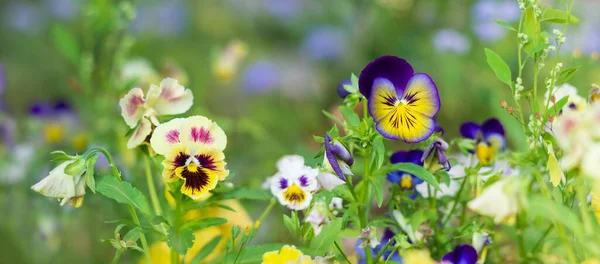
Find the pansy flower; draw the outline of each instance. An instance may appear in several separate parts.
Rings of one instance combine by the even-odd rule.
[[[319,170],[304,165],[304,159],[302,156],[294,155],[289,155],[281,158],[277,163],[278,172],[273,177],[270,182],[271,184],[270,189],[274,196],[276,196],[279,202],[293,210],[302,210],[307,208],[312,198],[312,194],[318,187],[317,179],[316,178],[319,173]]]
[[[470,209],[480,214],[494,218],[495,223],[504,223],[513,224],[516,219],[516,215],[519,209],[517,193],[514,178],[504,178],[494,183],[485,189],[483,191],[480,196],[470,201],[467,205]]]
[[[349,151],[338,141],[333,140],[327,133],[324,138],[324,146],[325,152],[323,165],[326,170],[325,172],[318,174],[317,178],[320,185],[324,188],[330,191],[334,188],[346,182],[346,178],[345,175],[354,175],[350,170],[350,166],[354,165],[354,159]]]
[[[478,259],[478,255],[476,249],[470,245],[466,244],[456,246],[451,252],[445,254],[440,263],[443,264],[475,264]]]
[[[385,137],[389,139],[402,140],[408,143],[415,143],[427,139],[434,131],[436,126],[434,118],[440,108],[440,100],[437,88],[432,79],[425,73],[415,73],[411,65],[403,59],[392,56],[384,56],[376,59],[367,65],[360,74],[359,81],[360,92],[368,99],[369,112],[375,121],[377,130]]]
[[[61,206],[69,202],[73,206],[77,208],[81,207],[84,198],[86,181],[85,176],[87,159],[76,157],[69,157],[69,159],[63,162],[49,172],[49,175],[31,187],[31,189],[47,197],[55,198],[59,200]]]
[[[135,129],[127,143],[127,147],[131,149],[143,143],[152,132],[153,127],[161,125],[157,116],[182,114],[188,110],[193,104],[193,96],[190,90],[185,88],[179,84],[177,80],[172,78],[167,78],[162,80],[159,86],[152,84],[145,98],[144,93],[141,88],[133,88],[120,100],[121,114],[127,124],[131,129]]]
[[[504,127],[495,117],[487,120],[480,125],[472,122],[467,122],[463,123],[460,129],[461,135],[466,138],[475,140],[475,149],[474,151],[482,165],[491,165],[493,162],[497,153],[504,150],[506,144]]]
[[[434,140],[427,150],[424,153],[422,159],[425,168],[429,170],[431,173],[435,173],[439,171],[448,171],[451,169],[451,165],[445,153],[448,148],[448,143],[443,140],[439,138]]]
[[[411,193],[409,196],[410,199],[415,199],[419,193],[415,189],[416,185],[424,182],[423,180],[417,177],[412,174],[402,171],[394,171],[387,174],[387,179],[392,183],[398,184],[401,190],[406,191],[410,191]],[[423,164],[422,158],[424,153],[422,150],[412,150],[410,151],[399,151],[393,154],[390,158],[392,164],[407,162],[422,166]]]
[[[200,116],[192,116],[187,118],[177,118],[156,127],[150,141],[151,146],[155,152],[165,157],[163,164],[163,177],[166,182],[171,182],[182,179],[184,182],[181,188],[181,192],[193,199],[198,199],[208,194],[209,191],[215,188],[218,182],[224,180],[230,172],[225,169],[224,152],[227,142],[226,135],[218,125],[206,117]]]
[[[567,83],[566,83],[558,87],[554,87],[552,95],[555,99],[555,103],[566,97],[568,97],[567,101],[564,106],[560,109],[558,109],[558,115],[562,115],[564,113],[572,111],[581,111],[585,109],[587,104],[586,99],[578,95],[577,88]],[[549,101],[550,91],[545,92],[545,101]],[[551,100],[548,107],[553,109],[554,104]]]

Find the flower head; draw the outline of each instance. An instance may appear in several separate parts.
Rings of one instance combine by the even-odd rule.
[[[589,103],[592,104],[600,101],[600,86],[594,84],[591,86],[593,86],[592,90],[590,92],[588,100]]]
[[[376,59],[366,66],[361,73],[359,79],[359,90],[368,100],[369,112],[376,123],[376,129],[385,137],[389,139],[402,140],[408,143],[416,143],[426,139],[435,131],[435,122],[434,118],[440,108],[440,100],[435,82],[426,74],[420,73],[415,74],[411,65],[403,59],[392,56],[384,56]]]
[[[229,43],[214,62],[213,65],[213,74],[221,81],[227,82],[231,80],[237,72],[240,65],[247,54],[248,50],[247,44],[243,42],[238,40],[234,40]]]
[[[445,153],[448,148],[448,144],[443,140],[438,138],[434,140],[430,146],[423,154],[421,159],[424,164],[422,165],[432,173],[435,173],[442,170],[447,171],[451,169],[450,163]]]
[[[277,163],[278,172],[273,177],[271,181],[271,191],[278,199],[281,204],[287,206],[293,210],[302,210],[308,207],[312,198],[312,194],[318,187],[317,179],[316,178],[319,173],[319,170],[304,165],[304,158],[297,155],[289,155],[281,158]]]
[[[350,166],[354,165],[354,159],[349,151],[345,147],[345,146],[336,140],[333,140],[327,133],[324,138],[325,157],[323,163],[327,170],[336,174],[342,179],[345,180],[345,175],[354,175],[350,170]]]
[[[157,116],[166,115],[174,115],[186,112],[193,105],[193,96],[190,90],[185,88],[174,79],[170,78],[166,78],[161,81],[160,86],[151,85],[148,93],[145,98],[141,88],[134,88],[127,93],[120,101],[121,113],[125,121],[130,128],[135,129],[127,144],[128,149],[134,148],[144,142],[148,136],[152,133],[153,126],[161,125]]]
[[[427,250],[423,249],[410,249],[406,254],[405,259],[405,263],[408,264],[436,264],[436,261],[432,259],[432,258],[430,254]]]
[[[68,202],[75,207],[78,208],[82,205],[85,192],[85,185],[86,183],[84,174],[86,170],[86,159],[79,157],[70,157],[69,159],[63,162],[49,172],[49,175],[31,187],[31,189],[45,196],[59,199],[61,202],[61,206]]]
[[[472,243],[473,247],[478,252],[476,253],[481,253],[483,249],[486,245],[491,245],[492,243],[491,238],[490,240],[490,235],[486,233],[476,232],[474,232],[472,238]]]
[[[226,135],[218,125],[206,117],[200,116],[193,116],[186,118],[177,118],[157,126],[150,140],[151,146],[155,152],[165,157],[163,164],[163,177],[166,182],[171,182],[182,179],[184,182],[181,188],[181,192],[193,199],[198,199],[206,195],[211,190],[215,188],[218,182],[223,180],[229,175],[229,171],[225,169],[224,152],[227,142]]]
[[[545,101],[548,101],[549,96],[554,96],[556,102],[557,102],[566,97],[568,97],[567,102],[558,112],[558,115],[562,115],[564,113],[571,111],[581,111],[585,109],[586,105],[586,99],[578,95],[577,88],[567,83],[566,83],[559,87],[554,87],[554,92],[550,95],[548,90],[545,94]],[[551,108],[554,104],[551,100],[549,106]]]
[[[472,122],[467,122],[463,123],[460,129],[461,135],[465,138],[476,140],[475,151],[474,151],[482,165],[491,165],[493,162],[497,153],[504,150],[506,144],[504,127],[497,119],[493,118],[487,120],[480,125]]]
[[[441,264],[475,264],[478,259],[478,255],[476,250],[471,245],[463,244],[457,246],[450,252],[445,255],[442,259]]]
[[[409,198],[414,199],[417,197],[418,193],[415,189],[416,185],[425,182],[419,178],[412,174],[402,171],[395,171],[387,174],[387,179],[392,183],[399,184],[401,190],[406,191],[411,191]],[[424,152],[421,150],[412,150],[410,151],[399,151],[393,154],[390,158],[391,163],[393,164],[405,162],[413,163],[422,167],[423,163],[422,159]]]
[[[286,264],[290,262],[294,263],[300,259],[304,254],[294,246],[286,245],[278,251],[273,251],[267,252],[263,255],[263,259],[262,264]]]
[[[483,215],[493,217],[495,222],[498,223],[504,222],[510,224],[514,223],[516,215],[519,209],[515,185],[513,178],[504,178],[484,189],[480,196],[471,201],[466,205],[472,210]]]
[[[351,79],[345,79],[340,82],[337,87],[337,93],[339,97],[343,99],[349,95],[352,94],[343,87],[346,85],[352,85]]]
[[[358,264],[359,263],[361,264],[366,263],[366,257],[364,248],[368,246],[371,250],[372,256],[378,255],[380,253],[385,249],[385,250],[382,254],[382,259],[387,260],[387,259],[398,262],[402,262],[402,259],[399,254],[394,248],[396,242],[392,240],[386,250],[384,245],[388,244],[389,240],[394,239],[395,233],[388,228],[386,228],[381,238],[381,241],[378,241],[374,234],[374,230],[369,229],[368,235],[364,234],[364,229],[363,234],[358,240],[355,246],[355,249],[359,258]]]

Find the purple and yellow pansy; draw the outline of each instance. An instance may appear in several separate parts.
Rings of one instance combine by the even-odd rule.
[[[497,153],[504,150],[506,145],[505,132],[503,127],[499,120],[492,118],[485,121],[480,125],[473,122],[467,122],[463,123],[460,129],[461,135],[466,138],[475,140],[475,147],[474,152],[482,165],[491,165],[493,162]]]
[[[130,138],[127,143],[127,147],[131,149],[136,147],[144,142],[148,136],[152,133],[153,127],[160,125],[158,116],[165,115],[172,115],[181,114],[187,111],[193,105],[193,96],[190,90],[180,85],[176,79],[171,78],[167,78],[162,80],[159,86],[152,84],[145,98],[143,89],[137,87],[132,89],[120,100],[121,114],[128,126],[134,130]]]
[[[277,163],[278,172],[274,175],[270,181],[270,188],[273,195],[276,196],[280,204],[284,205],[293,210],[301,210],[305,209],[309,206],[312,199],[312,193],[317,190],[318,186],[317,177],[319,174],[319,170],[305,165],[303,157],[298,155],[288,155],[281,158]]]
[[[402,171],[394,171],[387,174],[387,178],[389,182],[399,185],[400,189],[404,191],[412,191],[409,195],[409,199],[414,199],[417,197],[418,193],[415,188],[417,184],[423,183],[423,180],[417,177],[412,174]],[[407,162],[417,164],[415,165],[423,166],[422,158],[425,153],[421,150],[413,150],[409,151],[399,151],[393,154],[390,158],[392,164]]]
[[[415,73],[412,67],[406,60],[393,56],[382,56],[369,63],[362,71],[359,78],[359,89],[363,96],[368,99],[368,109],[376,124],[376,128],[385,138],[396,140],[402,140],[408,143],[416,143],[424,140],[433,134],[436,124],[434,118],[440,109],[440,100],[437,88],[432,79],[425,73]]]
[[[457,246],[450,252],[445,255],[440,262],[440,264],[473,264],[477,263],[478,255],[476,249],[470,245],[466,244],[462,244]]]
[[[193,199],[199,199],[208,194],[208,192],[216,187],[218,181],[222,181],[229,175],[229,171],[225,168],[226,163],[224,160],[225,156],[223,152],[227,143],[226,135],[218,125],[206,117],[200,116],[193,116],[186,118],[179,118],[173,119],[156,127],[150,141],[151,146],[155,152],[165,157],[163,164],[163,177],[166,182],[173,182],[180,179],[184,181],[180,191]]]

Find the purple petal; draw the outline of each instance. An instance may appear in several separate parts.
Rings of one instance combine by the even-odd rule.
[[[344,85],[351,85],[352,83],[350,79],[346,79],[342,81],[341,81],[337,87],[337,93],[339,97],[343,99],[349,95],[350,95],[350,91],[349,93],[344,87]]]
[[[387,176],[387,180],[391,183],[400,183],[403,173],[399,171],[393,171],[395,172],[388,173]]]
[[[487,120],[481,125],[481,131],[483,134],[484,138],[486,138],[491,134],[496,134],[505,135],[505,132],[503,127],[499,120],[495,119],[496,118],[492,118]]]
[[[288,183],[287,179],[283,178],[280,178],[279,181],[279,188],[282,190],[286,189],[288,187]]]
[[[399,151],[393,154],[390,158],[391,164],[406,162],[415,163],[413,164],[421,165],[423,164],[421,160],[422,157],[424,152],[421,150],[413,150],[409,151]]]
[[[324,140],[325,154],[326,158],[336,174],[343,180],[346,181],[345,177],[341,168],[337,162],[337,160],[332,149],[331,142],[332,141],[331,137],[327,134],[325,134]]]
[[[347,165],[352,166],[354,163],[354,159],[351,154],[340,142],[336,141],[335,140],[331,149],[336,158],[338,158],[345,162]]]
[[[445,255],[442,260],[449,262],[453,264],[476,264],[478,256],[476,250],[470,245],[466,244],[462,244],[455,247],[453,251]]]
[[[304,175],[302,175],[299,179],[300,183],[302,187],[308,187],[308,178]]]
[[[393,84],[398,92],[398,94],[402,94],[409,80],[413,76],[414,72],[412,67],[406,60],[393,56],[384,56],[377,58],[368,64],[362,71],[359,77],[359,90],[366,98],[370,98],[371,91],[373,86],[373,83],[376,78],[384,78],[390,80]]]
[[[480,126],[472,122],[466,122],[461,125],[460,130],[462,137],[472,139],[476,139],[477,134],[480,130]]]
[[[395,153],[390,157],[390,161],[392,164],[404,162],[408,162],[408,151],[399,151]]]

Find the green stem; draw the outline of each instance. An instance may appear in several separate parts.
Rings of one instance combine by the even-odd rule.
[[[355,192],[351,182],[353,178],[349,177],[348,176],[346,183],[347,186],[353,197],[355,201],[355,202],[359,204],[358,208],[359,212],[359,221],[361,230],[367,227],[367,222],[364,211],[364,204],[363,204],[359,201],[358,197]],[[367,263],[371,263],[372,256],[371,255],[371,251],[369,246],[365,247],[365,254],[367,259]]]
[[[95,148],[88,151],[88,154],[97,153],[95,152],[100,152],[105,155],[113,174],[119,181],[123,181],[120,173],[113,160],[111,155],[105,149],[101,148]],[[140,233],[140,239],[144,253],[147,263],[151,264],[152,262],[149,253],[149,249],[146,237],[144,233]],[[135,210],[130,204],[129,206],[129,210],[133,221],[137,226],[141,226],[139,219]]]
[[[592,233],[593,231],[592,223],[590,218],[588,205],[587,202],[587,191],[585,187],[585,182],[582,178],[577,185],[576,183],[577,188],[576,193],[577,191],[577,196],[579,204],[580,212],[583,221],[584,227],[585,232],[588,234]]]
[[[120,249],[116,251],[113,259],[111,262],[112,264],[116,264],[118,263],[123,251],[124,250]]]
[[[148,155],[144,155],[145,159],[145,170],[147,183],[149,191],[152,204],[156,215],[160,216],[162,215],[162,211],[158,197],[152,173],[152,170]]]
[[[465,176],[463,181],[455,197],[454,202],[451,209],[447,215],[446,219],[443,222],[441,228],[443,230],[445,225],[448,223],[452,216],[460,200],[460,198],[466,184],[468,178],[469,177]]]
[[[337,249],[343,257],[344,259],[347,263],[351,263],[350,261],[340,246],[337,241],[334,241],[334,245],[335,245]]]
[[[532,254],[533,253],[537,252],[542,245],[542,243],[547,236],[554,227],[554,225],[550,225],[543,234],[538,240],[534,246],[532,250]]]
[[[171,249],[170,253],[171,259],[171,264],[179,264],[179,255],[177,251],[175,249]]]

